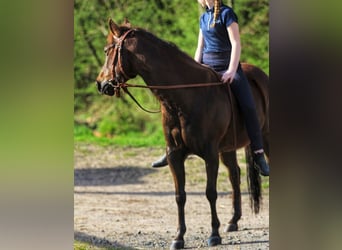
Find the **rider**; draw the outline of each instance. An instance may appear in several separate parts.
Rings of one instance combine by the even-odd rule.
[[[260,171],[261,175],[265,176],[269,176],[269,167],[265,159],[263,146],[262,135],[259,124],[255,105],[249,84],[247,79],[243,72],[239,61],[241,50],[239,28],[238,23],[238,19],[232,8],[223,4],[221,0],[197,0],[206,9],[200,18],[200,26],[197,49],[194,58],[197,62],[205,64],[222,74],[221,80],[225,83],[230,84],[231,89],[238,102],[244,118],[253,153],[253,158],[254,162]],[[162,167],[167,165],[166,154],[157,161],[151,164],[153,168]]]

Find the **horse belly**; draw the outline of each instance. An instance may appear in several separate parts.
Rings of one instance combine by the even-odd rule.
[[[199,155],[206,151],[208,147],[214,147],[218,148],[221,140],[224,136],[229,124],[231,119],[231,115],[229,110],[221,107],[220,109],[216,110],[212,110],[205,116],[202,115],[195,120],[193,116],[191,120],[181,122],[182,126],[181,133],[183,141],[186,146],[191,152]]]
[[[242,148],[246,146],[250,143],[247,133],[245,129],[237,131],[237,133],[235,137],[233,131],[227,132],[223,138],[220,143],[219,150],[224,152],[236,150],[240,148]]]

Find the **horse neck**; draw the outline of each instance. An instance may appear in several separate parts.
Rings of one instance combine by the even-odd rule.
[[[135,67],[137,72],[144,80],[147,85],[167,85],[182,84],[196,82],[196,76],[190,74],[186,74],[185,70],[190,71],[195,69],[198,65],[194,60],[182,52],[176,47],[158,39],[153,37],[152,35],[145,36],[138,41],[138,47],[135,52],[136,58],[138,58],[138,62]]]

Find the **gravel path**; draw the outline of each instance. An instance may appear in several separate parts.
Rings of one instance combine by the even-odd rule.
[[[163,153],[163,149],[157,148],[137,148],[103,147],[78,142],[75,146],[74,209],[74,233],[75,239],[84,242],[89,242],[94,246],[118,249],[169,249],[170,243],[175,236],[177,224],[177,214],[173,181],[168,167],[156,169],[150,167],[151,162],[155,160]],[[227,179],[227,170],[221,165],[218,186],[219,195],[217,202],[218,215],[221,222],[220,232],[222,239],[222,245],[209,249],[243,249],[247,250],[262,249],[269,249],[269,201],[268,190],[264,190],[263,199],[263,205],[260,213],[256,216],[250,209],[245,177],[241,179],[243,215],[239,223],[239,231],[224,234],[223,230],[229,220],[232,213],[231,198],[231,186]],[[192,156],[186,161],[187,181],[187,202],[185,207],[187,230],[185,237],[185,249],[208,249],[206,241],[210,233],[210,213],[209,204],[205,196],[205,174],[203,161],[199,157]],[[240,160],[241,172],[245,173],[245,165]],[[242,160],[242,152],[239,152],[239,159]]]

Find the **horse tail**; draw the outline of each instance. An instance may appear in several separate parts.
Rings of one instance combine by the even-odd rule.
[[[245,152],[247,168],[247,179],[250,202],[250,205],[252,210],[255,214],[259,213],[261,201],[262,200],[261,185],[261,179],[258,170],[254,167],[254,163],[252,155],[252,151],[249,145],[245,148]]]

